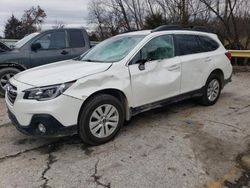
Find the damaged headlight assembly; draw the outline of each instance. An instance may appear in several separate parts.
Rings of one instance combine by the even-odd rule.
[[[67,90],[75,81],[70,82],[61,84],[60,84],[49,86],[39,87],[33,88],[26,90],[22,91],[25,93],[23,98],[26,99],[31,100],[44,101],[53,99],[59,96]]]

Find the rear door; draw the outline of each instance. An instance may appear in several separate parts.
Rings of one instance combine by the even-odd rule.
[[[178,54],[180,58],[182,66],[181,91],[182,94],[202,88],[204,73],[206,70],[207,64],[211,62],[211,58],[206,53],[202,53],[202,50],[197,36],[195,35],[183,34],[177,34],[176,33],[175,38],[178,48]]]
[[[41,44],[41,48],[35,51],[31,51],[30,54],[31,63],[31,67],[33,67],[46,64],[63,60],[70,59],[71,57],[71,51],[67,47],[66,33],[63,29],[58,31],[54,31],[45,33],[35,41],[32,43],[39,43]]]
[[[80,55],[86,51],[90,48],[89,41],[87,33],[82,30],[70,29],[68,30],[67,31],[68,38],[69,44],[69,46],[71,50],[71,58],[72,58],[76,57]]]
[[[180,91],[181,71],[181,66],[180,59],[175,56],[175,51],[173,37],[172,35],[162,35],[154,38],[149,41],[135,56],[132,60],[129,65],[129,69],[131,78],[131,82],[133,97],[134,106],[136,107],[155,102],[174,96],[178,95]],[[140,61],[143,60],[148,60],[142,67]]]

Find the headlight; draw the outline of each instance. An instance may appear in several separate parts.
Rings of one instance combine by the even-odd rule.
[[[75,81],[71,82],[56,85],[41,87],[34,88],[23,91],[25,93],[24,95],[24,99],[31,99],[41,101],[50,100],[55,98],[59,96],[71,86],[74,82]]]

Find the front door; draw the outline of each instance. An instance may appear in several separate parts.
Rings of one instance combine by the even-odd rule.
[[[66,38],[65,31],[52,31],[54,32],[47,33],[42,36],[35,41],[34,43],[39,43],[41,47],[35,51],[31,51],[30,55],[31,63],[31,67],[33,67],[42,65],[50,63],[68,59],[71,59],[71,54],[70,50],[66,48]]]
[[[154,38],[149,41],[135,56],[132,60],[129,65],[129,69],[131,77],[131,84],[132,88],[133,98],[134,107],[136,107],[155,102],[174,96],[178,95],[180,92],[181,70],[181,63],[179,57],[175,57],[175,50],[174,45],[173,36],[169,35],[162,35]]]

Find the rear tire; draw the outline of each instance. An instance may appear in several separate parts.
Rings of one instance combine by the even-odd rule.
[[[78,126],[78,131],[79,135],[84,142],[91,145],[98,145],[103,144],[109,141],[115,137],[120,130],[124,122],[125,117],[123,108],[121,102],[116,98],[110,95],[105,94],[101,94],[90,99],[81,111]]]
[[[16,74],[20,72],[20,70],[15,68],[9,67],[1,69],[0,70],[0,97],[4,97],[5,95],[5,89],[6,85],[11,77],[12,77]]]
[[[218,74],[211,74],[208,79],[204,88],[203,95],[200,99],[199,101],[201,105],[207,106],[214,105],[217,101],[220,96],[222,87],[222,83],[221,78]]]

